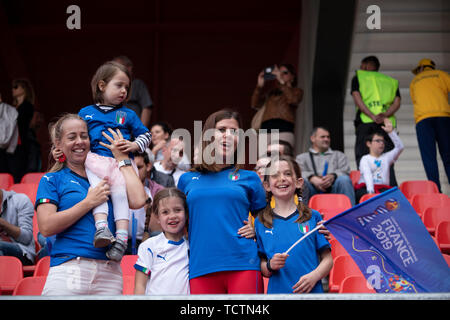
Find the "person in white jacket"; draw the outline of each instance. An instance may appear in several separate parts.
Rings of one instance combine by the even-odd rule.
[[[389,168],[398,158],[405,147],[395,131],[391,122],[389,119],[385,118],[384,123],[383,130],[387,133],[394,144],[394,149],[384,153],[385,145],[384,138],[382,133],[374,133],[367,137],[366,144],[370,151],[369,153],[361,158],[360,167],[361,177],[357,185],[355,187],[356,191],[355,194],[357,203],[363,195],[367,193],[380,193],[390,188],[389,183],[390,175]]]

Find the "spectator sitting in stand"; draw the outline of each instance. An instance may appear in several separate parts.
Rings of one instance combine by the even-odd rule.
[[[28,197],[24,194],[17,193],[0,189],[0,256],[14,256],[20,259],[23,265],[33,265],[35,257],[35,245],[33,235],[33,222],[34,208],[32,203]]]
[[[296,159],[300,166],[305,183],[309,191],[309,196],[319,193],[331,193],[344,194],[348,196],[352,205],[355,205],[355,196],[353,186],[349,176],[350,168],[348,160],[344,153],[330,148],[330,135],[329,131],[323,127],[314,128],[310,138],[312,145],[309,151],[298,155]]]

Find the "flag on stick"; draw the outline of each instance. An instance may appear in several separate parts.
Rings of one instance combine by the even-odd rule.
[[[408,293],[431,292],[450,292],[450,269],[438,247],[430,235],[417,213],[406,198],[398,188],[393,188],[335,216],[323,224],[344,247],[353,259],[371,286],[379,293]],[[311,234],[321,227],[317,226],[302,237],[289,248],[286,253]]]

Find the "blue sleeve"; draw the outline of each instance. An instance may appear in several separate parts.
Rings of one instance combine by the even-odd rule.
[[[250,172],[250,182],[251,196],[250,203],[251,201],[250,210],[253,213],[258,211],[266,207],[267,206],[266,195],[266,194],[260,179],[258,175],[254,172]]]
[[[57,179],[55,175],[47,173],[41,179],[37,190],[35,208],[40,204],[45,203],[50,203],[54,204],[58,206],[60,200],[59,196]]]
[[[135,138],[142,134],[143,134],[149,131],[149,129],[143,125],[143,124],[140,119],[136,114],[135,112],[130,109],[129,110],[128,115],[130,122],[128,125],[130,129],[130,130]]]
[[[267,258],[267,253],[266,253],[262,239],[262,234],[264,234],[264,228],[263,226],[258,219],[255,219],[255,229],[257,246],[258,254],[261,257]]]
[[[183,173],[180,177],[177,186],[177,188],[182,191],[182,192],[186,194],[185,190],[186,186],[187,183],[186,183],[189,173]]]

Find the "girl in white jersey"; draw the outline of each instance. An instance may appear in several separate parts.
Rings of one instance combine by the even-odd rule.
[[[189,247],[187,239],[185,238],[188,207],[187,207],[185,194],[176,188],[166,188],[159,191],[154,197],[152,210],[154,215],[155,214],[163,232],[156,236],[152,237],[141,243],[138,250],[138,257],[135,267],[136,271],[135,278],[135,294],[144,294],[148,295],[157,294],[190,294],[189,277],[189,262],[188,253]]]
[[[389,183],[390,176],[389,172],[389,168],[398,158],[405,147],[395,131],[391,122],[388,118],[385,118],[384,123],[383,130],[387,133],[394,144],[394,149],[388,152],[384,153],[385,143],[382,133],[375,133],[366,138],[366,144],[369,149],[369,153],[361,158],[359,169],[361,173],[361,177],[358,184],[355,186],[356,192],[355,190],[356,201],[358,202],[363,195],[367,193],[380,193],[390,188]]]

